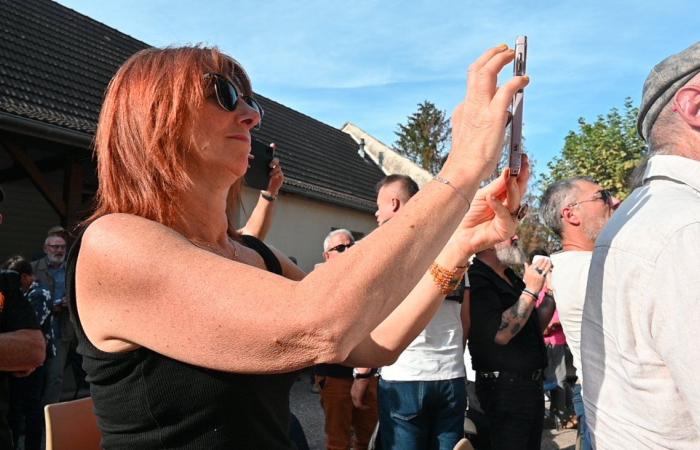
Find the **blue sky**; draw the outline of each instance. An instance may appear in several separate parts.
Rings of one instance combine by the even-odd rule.
[[[524,133],[528,150],[536,160],[538,171],[561,150],[567,131],[577,128],[577,119],[582,116],[591,121],[614,106],[621,107],[628,96],[638,103],[643,82],[652,67],[667,55],[678,52],[700,39],[696,2],[675,0],[655,1],[430,1],[358,0],[345,2],[309,0],[303,1],[260,0],[252,2],[210,0],[206,2],[171,0],[58,0],[62,4],[154,46],[200,43],[216,45],[239,60],[248,71],[257,92],[337,128],[349,120],[390,146],[395,140],[394,130],[424,100],[430,100],[449,113],[464,95],[466,67],[486,48],[503,42],[511,45],[517,34],[529,35],[528,72],[532,81],[526,92]]]

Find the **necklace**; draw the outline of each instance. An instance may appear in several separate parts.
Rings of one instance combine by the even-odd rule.
[[[237,254],[236,242],[231,237],[227,237],[231,247],[233,255],[227,255],[220,249],[210,244],[205,242],[201,242],[193,239],[188,239],[192,244],[202,249],[232,260],[236,260],[238,255]]]

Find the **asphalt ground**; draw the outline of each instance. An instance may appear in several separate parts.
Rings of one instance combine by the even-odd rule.
[[[311,391],[311,373],[308,371],[301,374],[299,378],[292,388],[290,398],[291,410],[298,418],[303,428],[311,450],[325,450],[324,418],[319,395]],[[542,441],[542,450],[553,450],[557,449],[574,450],[576,430],[544,430]]]

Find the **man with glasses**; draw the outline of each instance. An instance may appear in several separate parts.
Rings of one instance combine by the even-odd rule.
[[[51,294],[53,305],[53,320],[54,334],[56,341],[56,355],[49,358],[46,363],[46,383],[42,401],[44,405],[59,402],[62,389],[64,372],[72,342],[75,336],[69,317],[67,306],[65,287],[65,259],[67,252],[67,244],[63,233],[50,233],[46,238],[43,247],[46,256],[32,263],[32,267],[37,280],[42,288],[47,289]]]
[[[352,368],[337,364],[320,364],[315,367],[315,373],[321,389],[321,403],[324,410],[325,420],[326,446],[328,450],[347,450],[351,448],[358,450],[366,450],[378,419],[377,404],[377,385],[376,370],[365,368]],[[355,241],[350,231],[343,229],[337,229],[328,234],[324,240],[323,245],[324,250],[323,255],[325,261],[329,261],[340,256],[346,250],[354,245]],[[354,431],[355,440],[354,444],[350,441]]]
[[[379,385],[380,435],[383,450],[398,450],[427,448],[452,449],[464,435],[464,414],[466,407],[465,367],[463,358],[465,326],[468,332],[469,317],[468,302],[463,301],[468,292],[463,289],[448,296],[428,325],[401,354],[394,364],[382,368]],[[377,211],[375,215],[379,226],[393,218],[418,190],[418,186],[410,177],[403,175],[389,175],[379,182],[377,189]]]
[[[551,278],[551,286],[556,303],[560,321],[573,357],[578,379],[574,389],[573,402],[579,425],[580,449],[586,450],[591,448],[586,428],[581,392],[582,372],[580,351],[581,333],[581,325],[590,261],[597,237],[620,203],[609,191],[603,189],[591,177],[575,177],[555,182],[547,188],[540,202],[540,213],[545,224],[561,239],[562,251],[551,255],[553,266]]]
[[[581,355],[584,375],[583,393],[586,418],[595,448],[600,449],[700,449],[700,360],[698,356],[700,302],[700,42],[656,65],[644,83],[637,130],[649,146],[650,157],[645,167],[642,182],[623,203],[601,232],[594,249],[589,273],[582,325]]]

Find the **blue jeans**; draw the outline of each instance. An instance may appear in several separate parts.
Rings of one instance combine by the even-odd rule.
[[[581,390],[582,388],[581,383],[576,383],[573,388],[573,395],[572,400],[575,413],[578,418],[578,432],[581,444],[580,447],[581,450],[592,450],[592,446],[585,419],[585,413]]]
[[[466,407],[466,398],[465,379],[462,377],[450,380],[430,381],[388,381],[380,379],[378,392],[379,398],[380,434],[382,450],[452,450],[456,444],[464,435],[464,414]]]

